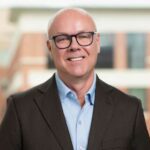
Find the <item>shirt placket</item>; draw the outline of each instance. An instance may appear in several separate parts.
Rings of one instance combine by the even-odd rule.
[[[86,150],[85,143],[85,134],[82,132],[85,130],[84,121],[83,115],[86,108],[87,107],[83,107],[80,111],[80,112],[78,116],[76,128],[76,137],[77,145],[76,143],[77,149],[75,150]]]

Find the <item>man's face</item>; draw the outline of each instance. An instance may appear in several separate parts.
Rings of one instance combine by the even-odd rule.
[[[80,46],[77,42],[74,36],[72,39],[72,42],[69,48],[61,49],[57,48],[53,40],[47,42],[48,47],[51,53],[54,63],[59,74],[61,78],[70,77],[77,77],[75,78],[81,77],[88,76],[92,74],[97,60],[97,56],[100,50],[100,39],[98,34],[94,34],[93,37],[93,42],[91,45],[87,46]],[[58,16],[56,18],[53,23],[49,32],[49,34],[53,36],[55,35],[59,35],[63,34],[72,35],[77,34],[83,32],[92,32],[96,30],[93,22],[89,16],[85,15],[75,12],[68,12],[70,13],[65,13]]]

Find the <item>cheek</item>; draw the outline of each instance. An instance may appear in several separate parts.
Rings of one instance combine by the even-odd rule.
[[[100,49],[98,44],[96,42],[92,47],[90,52],[91,54],[92,55],[94,56],[92,57],[98,57],[96,56],[100,53]]]
[[[63,53],[61,52],[53,52],[52,54],[53,60],[56,65],[61,65],[63,63],[64,57]]]

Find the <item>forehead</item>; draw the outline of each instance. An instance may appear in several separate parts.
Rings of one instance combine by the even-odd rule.
[[[56,15],[52,21],[49,27],[49,34],[53,34],[61,32],[68,33],[74,33],[82,31],[91,31],[96,30],[96,27],[94,22],[91,16],[87,13],[83,11],[73,10],[67,10],[62,12],[61,12]]]

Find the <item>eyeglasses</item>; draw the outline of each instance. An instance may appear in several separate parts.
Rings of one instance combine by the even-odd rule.
[[[71,35],[69,35],[65,34],[53,36],[49,37],[49,40],[54,40],[54,42],[57,48],[62,49],[64,49],[69,48],[72,42],[72,37],[76,37],[75,38],[77,42],[80,46],[88,46],[92,44],[93,42],[93,35],[97,33],[95,32],[82,32],[77,34]]]

